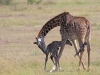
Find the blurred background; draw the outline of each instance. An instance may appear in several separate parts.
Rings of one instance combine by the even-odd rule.
[[[51,75],[48,71],[52,68],[53,65],[50,59],[47,64],[47,71],[44,71],[43,69],[45,56],[39,48],[35,45],[32,43],[36,41],[35,38],[38,34],[43,25],[49,20],[55,16],[65,11],[70,13],[71,15],[76,16],[82,16],[87,18],[90,22],[92,26],[92,30],[91,45],[91,71],[89,72],[87,72],[82,69],[81,71],[77,71],[78,67],[78,61],[79,61],[78,57],[74,57],[75,51],[73,45],[72,47],[67,45],[66,45],[62,56],[60,60],[61,66],[65,71],[63,72],[57,72],[51,73],[54,75],[99,75],[100,73],[100,0],[0,0],[0,75],[48,75],[46,74]],[[55,40],[61,40],[61,37],[59,31],[60,27],[56,27],[48,33],[45,39],[46,44],[48,44]],[[87,50],[85,50],[83,58],[83,60],[87,67]]]

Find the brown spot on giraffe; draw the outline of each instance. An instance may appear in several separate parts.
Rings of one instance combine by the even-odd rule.
[[[61,56],[65,45],[65,41],[69,39],[70,40],[71,40],[74,46],[76,53],[78,52],[77,43],[76,45],[76,40],[77,40],[80,50],[79,48],[80,56],[78,53],[79,61],[79,70],[82,63],[83,68],[86,69],[86,68],[82,61],[83,54],[85,45],[86,42],[87,44],[88,60],[88,72],[90,69],[90,49],[91,51],[90,46],[90,41],[91,27],[90,22],[84,17],[79,17],[73,16],[67,12],[64,12],[56,16],[47,22],[42,28],[39,33],[37,37],[39,41],[37,42],[41,45],[43,45],[43,41],[45,46],[45,44],[44,40],[40,41],[42,40],[40,39],[44,39],[46,35],[49,31],[55,27],[60,26],[60,30],[61,38],[62,43],[60,51],[59,50],[58,60],[58,62]]]

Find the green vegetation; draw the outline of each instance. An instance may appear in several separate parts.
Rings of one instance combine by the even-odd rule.
[[[0,75],[52,75],[50,74],[55,75],[100,75],[100,31],[100,0],[57,0],[58,1],[50,0],[43,0],[39,3],[28,4],[27,1],[29,0],[11,0],[12,3],[9,6],[0,4]],[[89,72],[87,72],[82,69],[81,71],[77,71],[78,65],[78,59],[76,56],[74,59],[75,50],[74,52],[74,47],[66,46],[60,61],[61,65],[61,66],[64,71],[60,71],[52,73],[49,73],[49,71],[52,67],[53,65],[50,59],[47,64],[47,71],[44,71],[43,69],[45,56],[37,46],[33,44],[37,35],[42,26],[49,20],[58,14],[63,12],[66,11],[75,16],[83,16],[87,18],[91,23],[92,27],[91,48],[91,71]],[[60,39],[59,27],[57,27],[49,32],[45,39],[46,43],[47,44],[55,40],[60,40],[61,38]],[[83,60],[87,67],[87,51],[85,51]],[[31,0],[37,2],[41,0]],[[5,0],[0,0],[0,1],[4,1]]]
[[[27,0],[28,5],[29,4],[33,4],[34,3],[38,4],[42,2],[42,0]]]
[[[36,0],[27,0],[28,4],[33,4],[35,1]]]
[[[12,0],[0,0],[0,4],[3,5],[7,5],[11,4]]]

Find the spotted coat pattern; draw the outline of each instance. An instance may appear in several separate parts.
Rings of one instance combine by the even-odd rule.
[[[91,25],[89,21],[84,17],[79,17],[73,16],[68,12],[64,12],[56,16],[50,20],[43,26],[38,35],[37,38],[45,37],[49,31],[55,27],[60,26],[61,42],[62,40],[61,48],[59,52],[58,58],[58,62],[61,56],[65,45],[65,41],[68,39],[71,40],[74,45],[76,52],[77,54],[78,50],[76,43],[76,40],[78,40],[79,47],[80,49],[79,48],[80,52],[80,55],[78,55],[79,59],[79,70],[82,63],[84,69],[86,69],[82,61],[82,58],[84,50],[84,43],[87,43],[88,61],[88,72],[90,69],[90,49],[91,51],[90,47],[90,43]]]

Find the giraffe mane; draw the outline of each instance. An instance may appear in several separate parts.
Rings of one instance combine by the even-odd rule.
[[[65,15],[70,13],[68,12],[64,12],[60,14],[51,19],[47,22],[45,24],[41,29],[38,34],[37,38],[41,37],[45,37],[48,32],[52,29],[58,26],[60,26],[60,24],[54,24],[56,21],[55,20],[61,21],[63,16],[67,16]],[[58,23],[59,23],[59,22],[58,21]]]

